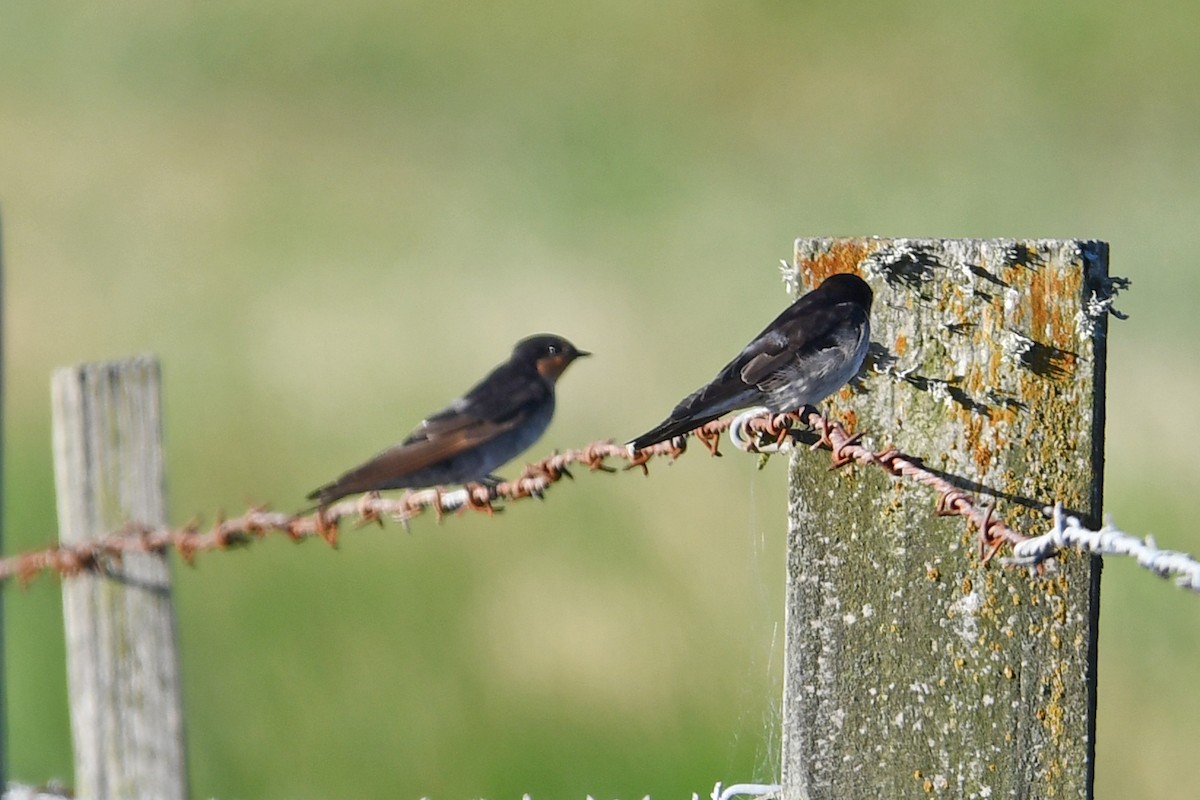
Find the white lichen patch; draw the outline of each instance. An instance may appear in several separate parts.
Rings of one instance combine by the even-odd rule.
[[[780,259],[780,268],[781,276],[785,286],[785,291],[790,295],[794,295],[798,294],[801,283],[800,271],[798,267],[788,262],[787,260]]]
[[[1033,339],[1013,330],[1003,330],[1000,335],[999,340],[1002,358],[1013,363],[1019,363],[1024,356],[1032,349],[1035,343]]]
[[[983,599],[978,592],[971,592],[959,598],[947,607],[947,616],[950,620],[954,631],[966,644],[974,644],[978,637],[978,613],[983,603]]]
[[[949,389],[949,382],[938,379],[929,379],[927,382],[927,389],[931,398],[940,403],[948,408],[954,406],[954,401]]]

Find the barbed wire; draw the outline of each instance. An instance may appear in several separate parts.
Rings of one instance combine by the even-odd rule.
[[[359,527],[388,518],[405,524],[430,509],[440,518],[447,514],[471,509],[493,515],[504,508],[496,503],[543,496],[550,487],[565,477],[572,478],[571,466],[582,465],[593,471],[618,472],[606,462],[611,459],[626,461],[625,469],[639,468],[648,475],[651,460],[664,457],[673,461],[686,451],[688,437],[694,437],[716,456],[721,435],[729,426],[729,420],[714,420],[689,434],[633,452],[628,446],[598,440],[583,448],[557,453],[527,466],[518,478],[493,485],[472,484],[450,491],[434,488],[408,492],[398,499],[388,499],[372,493],[299,514],[272,511],[264,507],[253,507],[238,517],[219,519],[209,530],[202,530],[198,519],[178,528],[157,528],[131,523],[112,533],[93,540],[67,544],[0,559],[0,584],[15,577],[26,585],[45,571],[67,578],[85,572],[105,572],[126,553],[159,553],[174,549],[190,565],[198,553],[246,546],[271,534],[283,535],[297,542],[317,537],[336,547],[341,522],[351,520]]]
[[[1200,562],[1184,552],[1159,549],[1151,536],[1140,538],[1119,530],[1108,521],[1099,530],[1093,531],[1084,526],[1077,517],[1066,515],[1059,502],[1051,510],[1053,526],[1049,532],[1029,539],[1016,545],[1012,556],[1001,560],[1007,565],[1024,566],[1040,563],[1068,547],[1095,554],[1133,556],[1140,566],[1163,578],[1175,577],[1176,585],[1200,593]]]
[[[718,781],[709,795],[710,800],[733,800],[740,797],[751,797],[766,800],[777,797],[782,788],[779,784],[738,783],[725,787]],[[65,787],[54,785],[47,787],[32,787],[16,784],[11,784],[0,796],[5,800],[64,800],[73,796]],[[524,792],[521,800],[533,800],[533,795]],[[692,792],[692,800],[700,800],[700,794]],[[642,800],[650,800],[650,796],[646,794]],[[593,796],[589,794],[587,800],[592,800]]]
[[[821,434],[812,447],[824,446],[831,450],[832,460],[831,470],[853,464],[878,466],[893,476],[910,479],[937,491],[935,510],[939,516],[961,516],[978,529],[979,553],[984,563],[990,560],[1005,542],[1015,545],[1026,540],[1026,536],[1012,529],[995,512],[995,503],[983,505],[969,493],[955,486],[942,476],[925,468],[919,458],[905,454],[890,445],[879,451],[874,451],[861,444],[862,433],[852,435],[838,422],[830,421],[810,407],[796,411],[765,417],[762,409],[753,409],[733,418],[729,436],[736,446],[749,452],[781,452],[790,449],[799,438],[792,433],[798,424],[814,430]]]
[[[1200,593],[1200,562],[1185,552],[1158,549],[1152,537],[1142,539],[1119,530],[1108,521],[1099,531],[1089,530],[1077,517],[1065,515],[1060,502],[1042,509],[1053,521],[1051,531],[1031,537],[1013,531],[995,513],[994,503],[982,507],[972,496],[921,465],[920,460],[889,447],[876,453],[858,443],[861,435],[849,436],[840,424],[829,422],[814,411],[808,409],[764,419],[761,410],[752,410],[737,417],[731,422],[730,437],[737,446],[748,451],[770,452],[787,450],[795,439],[785,431],[794,421],[818,430],[828,427],[827,440],[833,455],[833,469],[852,463],[877,465],[896,476],[910,478],[937,491],[937,514],[963,516],[978,529],[981,559],[986,564],[1005,542],[1013,544],[1013,555],[1000,561],[1007,566],[1035,567],[1050,560],[1069,546],[1094,555],[1135,557],[1138,565],[1163,578],[1175,577],[1177,586]],[[755,442],[755,433],[775,438],[764,446]],[[751,425],[753,419],[766,420]]]
[[[1176,574],[1178,585],[1200,593],[1200,563],[1185,553],[1159,550],[1148,536],[1144,541],[1106,525],[1099,531],[1090,531],[1074,517],[1064,516],[1060,506],[1045,511],[1055,520],[1051,532],[1031,538],[1011,528],[995,511],[995,501],[986,503],[924,466],[920,458],[905,454],[890,445],[876,452],[861,443],[863,434],[851,434],[840,422],[830,420],[811,407],[773,415],[756,408],[731,419],[713,420],[689,433],[636,451],[608,440],[554,454],[527,466],[518,478],[493,485],[471,484],[449,492],[435,488],[408,492],[398,499],[384,499],[375,492],[300,514],[276,512],[258,506],[235,518],[220,519],[206,532],[196,520],[178,529],[148,527],[132,524],[96,540],[57,546],[0,559],[0,584],[14,577],[27,584],[46,571],[67,578],[85,571],[105,572],[126,553],[176,551],[190,565],[198,553],[244,546],[275,533],[297,542],[318,537],[336,547],[342,521],[352,520],[357,528],[389,517],[407,527],[411,520],[431,509],[440,521],[446,514],[472,510],[492,515],[504,509],[502,504],[532,497],[542,498],[547,490],[565,477],[574,478],[569,468],[583,465],[590,471],[617,472],[608,460],[625,461],[624,470],[638,468],[648,475],[650,461],[663,457],[673,461],[686,452],[689,438],[697,439],[713,456],[719,456],[720,435],[728,429],[733,445],[745,452],[767,454],[786,451],[801,443],[830,450],[833,470],[852,464],[879,467],[894,477],[912,480],[936,491],[936,514],[962,517],[977,530],[980,560],[987,564],[1006,542],[1014,547],[1012,557],[1001,560],[1007,566],[1034,567],[1051,559],[1068,546],[1095,554],[1135,556],[1139,564],[1163,578]]]

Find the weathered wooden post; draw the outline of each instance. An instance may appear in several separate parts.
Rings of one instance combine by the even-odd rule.
[[[784,800],[883,797],[1090,797],[1093,773],[1096,635],[1100,563],[1086,556],[1065,553],[1040,575],[981,561],[974,534],[960,517],[938,517],[930,490],[863,466],[830,472],[812,454],[798,453],[792,460],[787,576],[783,757]],[[1107,244],[1081,241],[806,239],[797,242],[796,265],[802,288],[812,288],[831,272],[858,271],[874,288],[872,368],[861,391],[844,390],[832,400],[834,418],[850,420],[875,448],[891,443],[962,488],[996,500],[996,510],[1015,529],[1046,529],[1039,509],[1057,499],[1095,525],[1101,509],[1106,321],[1093,301],[1107,295]]]
[[[7,728],[5,652],[3,591],[0,590],[0,794],[7,785]],[[0,221],[0,509],[4,508],[3,488],[3,412],[5,354],[4,319],[4,266],[2,221]],[[3,544],[2,515],[0,515],[0,552],[3,552]]]
[[[101,574],[85,573],[64,580],[64,611],[77,796],[97,800],[108,798],[186,798],[187,790],[183,718],[169,567],[165,555],[128,553],[118,562],[111,560]],[[52,387],[56,490],[61,542],[75,544],[96,538],[129,524],[158,528],[165,523],[163,455],[161,446],[160,371],[156,359],[143,357],[124,361],[65,368],[54,372]]]

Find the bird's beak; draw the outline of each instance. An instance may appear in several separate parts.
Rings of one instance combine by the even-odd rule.
[[[576,350],[575,357],[577,358],[581,357],[585,357],[594,355],[589,351]]]

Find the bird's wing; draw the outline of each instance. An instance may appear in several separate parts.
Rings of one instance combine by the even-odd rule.
[[[849,303],[813,308],[811,303],[797,303],[787,309],[756,337],[731,361],[722,368],[714,379],[682,400],[672,412],[670,419],[699,425],[751,402],[755,391],[770,391],[777,383],[790,381],[815,350],[837,346],[836,335],[848,320],[866,315],[858,306]]]
[[[402,443],[389,448],[339,478],[337,482],[338,487],[374,486],[398,475],[406,475],[425,468],[484,443],[514,426],[518,420],[501,423],[493,423],[466,415],[459,415],[453,419],[447,418],[433,434],[417,437],[415,433]],[[352,493],[355,489],[347,489],[346,493]]]
[[[844,331],[847,320],[857,320],[866,316],[859,305],[851,303],[839,303],[828,307],[797,309],[796,305],[786,310],[743,350],[725,369],[736,370],[741,381],[768,391],[776,381],[787,378],[798,367],[798,363],[819,349],[836,347],[840,344],[837,334]]]
[[[384,487],[398,476],[407,475],[438,463],[486,442],[515,426],[520,420],[517,416],[503,422],[492,422],[467,414],[450,414],[448,410],[439,414],[434,425],[428,426],[424,423],[403,442],[383,450],[364,463],[348,471],[332,482],[313,491],[307,497],[327,502],[342,496]]]
[[[410,474],[482,444],[515,427],[525,418],[524,412],[552,391],[542,380],[531,381],[505,364],[498,367],[465,395],[420,423],[401,443],[385,449],[369,460],[310,494],[310,499],[340,496],[376,488],[398,475]]]
[[[497,368],[463,396],[453,401],[445,408],[422,421],[401,444],[407,446],[424,441],[465,436],[475,444],[514,427],[531,407],[545,400],[552,390],[539,376],[534,380],[505,364]]]

